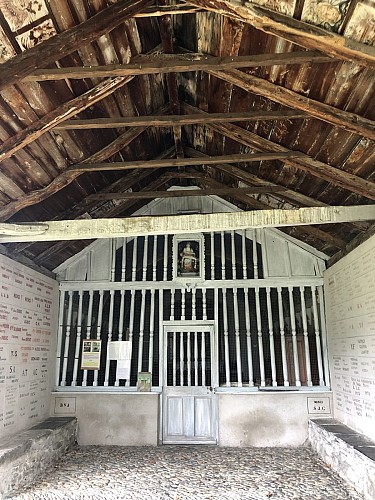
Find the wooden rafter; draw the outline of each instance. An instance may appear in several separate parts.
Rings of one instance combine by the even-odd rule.
[[[212,11],[252,25],[256,28],[266,33],[280,37],[290,42],[309,49],[319,50],[335,58],[352,61],[357,64],[374,68],[375,66],[375,47],[364,44],[348,38],[301,21],[288,16],[249,2],[240,2],[233,0],[192,0],[188,3]]]
[[[207,54],[196,53],[174,54],[141,55],[134,58],[126,65],[118,64],[84,67],[74,67],[39,69],[29,74],[23,81],[39,81],[92,78],[102,78],[118,76],[134,76],[150,74],[188,72],[201,70],[243,68],[292,64],[317,63],[325,63],[333,60],[317,51],[301,51],[295,52],[262,54],[247,56],[214,57]]]
[[[26,76],[36,69],[47,65],[71,53],[84,44],[89,43],[93,41],[102,35],[109,32],[129,18],[152,3],[152,0],[119,0],[119,1],[102,10],[89,19],[78,25],[50,38],[42,43],[35,46],[9,60],[1,65],[0,78],[0,90],[15,83],[20,79]]]
[[[0,223],[0,242],[43,241],[53,241],[81,239],[113,238],[126,236],[193,233],[200,231],[206,232],[213,231],[236,230],[257,227],[279,227],[350,222],[354,220],[375,220],[375,206],[360,206],[351,206],[311,207],[292,210],[264,210],[239,212],[166,216],[155,217],[151,216],[86,220],[53,221],[36,223],[18,224]]]
[[[170,6],[169,5],[163,6],[164,5],[154,6],[148,7],[141,12],[139,12],[132,17],[136,18],[140,18],[159,17],[167,15],[172,15],[191,14],[203,10],[198,7],[191,6],[182,4],[178,5]]]
[[[285,120],[307,118],[308,114],[289,110],[281,111],[256,111],[236,113],[212,113],[202,116],[196,114],[186,115],[137,116],[131,117],[102,118],[90,119],[77,119],[67,120],[54,127],[55,130],[90,129],[99,129],[146,126],[163,127],[169,127],[177,125],[181,126],[184,125],[231,122],[241,122],[263,120],[263,121],[272,120]]]
[[[375,183],[364,179],[360,177],[314,159],[305,154],[301,153],[298,157],[282,160],[287,164],[295,168],[303,170],[314,176],[332,183],[332,184],[370,199],[375,200]],[[242,144],[259,151],[288,152],[289,149],[242,128],[232,124],[209,124],[210,128]],[[203,111],[185,103],[182,107],[183,111],[189,113],[195,112],[203,115]]]
[[[350,132],[358,134],[373,140],[375,140],[375,122],[350,112],[344,111],[319,101],[314,100],[310,98],[281,86],[275,84],[261,78],[250,75],[236,69],[226,71],[208,70],[210,74],[250,92],[260,95],[280,104],[292,107],[333,125],[338,126]]]

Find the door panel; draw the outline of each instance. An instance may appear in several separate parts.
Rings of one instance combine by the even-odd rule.
[[[164,361],[165,365],[164,374],[163,401],[163,443],[216,443],[217,437],[216,399],[213,389],[217,380],[215,356],[214,327],[210,325],[185,322],[182,325],[164,326]]]

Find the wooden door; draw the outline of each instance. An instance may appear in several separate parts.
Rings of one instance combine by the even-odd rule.
[[[163,399],[163,444],[191,444],[196,443],[217,444],[217,415],[215,389],[217,378],[214,331],[214,326],[196,322],[181,322],[181,325],[175,323],[164,327],[164,376]]]

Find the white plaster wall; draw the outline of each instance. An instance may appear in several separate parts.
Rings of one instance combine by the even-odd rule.
[[[233,394],[219,394],[219,446],[245,447],[252,446],[258,447],[297,446],[303,445],[308,438],[308,418],[327,417],[331,415],[331,392],[307,393],[272,392],[271,393]]]
[[[78,418],[78,429],[77,440],[80,445],[88,445],[153,446],[158,444],[159,412],[159,393],[86,393],[72,392],[66,393],[54,392],[51,399],[51,416],[69,415]]]
[[[28,428],[49,416],[50,396],[53,384],[54,375],[58,306],[58,282],[39,273],[0,254],[0,437],[8,436],[18,431]]]
[[[375,235],[324,272],[327,320],[328,350],[331,375],[331,381],[334,398],[334,416],[338,420],[375,440]]]

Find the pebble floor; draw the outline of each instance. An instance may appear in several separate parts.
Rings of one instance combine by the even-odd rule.
[[[53,468],[48,470],[35,485],[13,495],[9,498],[21,500],[68,499],[93,500],[100,499],[185,500],[189,499],[200,500],[218,499],[223,500],[262,500],[267,499],[339,500],[348,499],[357,500],[361,498],[321,462],[309,448],[286,449],[282,448],[224,448],[205,446],[120,447],[109,447],[89,446],[75,449]]]

